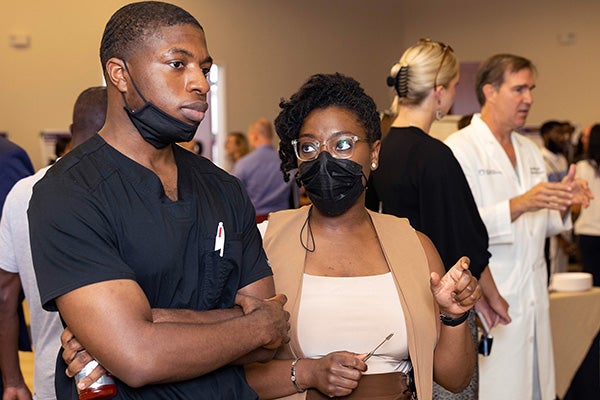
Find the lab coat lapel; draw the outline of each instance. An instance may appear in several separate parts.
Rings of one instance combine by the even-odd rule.
[[[475,136],[475,140],[479,141],[479,146],[484,149],[488,159],[488,162],[500,171],[506,178],[506,184],[512,188],[511,192],[521,193],[521,186],[519,183],[519,177],[508,156],[500,144],[487,125],[483,120],[477,120],[485,127],[480,129],[481,133]],[[512,134],[511,139],[516,152],[518,152],[518,141],[515,140],[514,134]],[[518,161],[517,160],[517,167],[523,164]],[[518,173],[522,175],[522,171]]]

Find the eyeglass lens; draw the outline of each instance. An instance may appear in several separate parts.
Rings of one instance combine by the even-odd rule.
[[[333,136],[327,139],[324,144],[312,138],[301,138],[293,141],[295,151],[298,158],[303,161],[309,161],[317,158],[321,151],[322,146],[324,145],[333,157],[343,159],[350,158],[354,152],[355,142],[360,139],[356,136],[350,136],[344,135],[342,136]]]

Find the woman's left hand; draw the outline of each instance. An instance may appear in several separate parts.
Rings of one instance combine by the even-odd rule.
[[[473,307],[482,296],[482,292],[477,280],[473,277],[468,268],[470,261],[468,257],[462,257],[444,276],[440,278],[439,274],[435,272],[430,273],[430,287],[435,299],[439,306],[441,313],[451,318],[457,318]]]

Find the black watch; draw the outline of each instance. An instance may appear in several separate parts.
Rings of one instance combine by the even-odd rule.
[[[454,327],[459,325],[466,321],[468,317],[470,312],[468,311],[464,313],[464,314],[457,318],[451,318],[443,314],[440,314],[440,318],[441,322],[445,325]]]

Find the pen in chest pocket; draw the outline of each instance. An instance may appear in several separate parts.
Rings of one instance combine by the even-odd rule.
[[[220,257],[223,257],[225,238],[225,232],[223,224],[223,222],[219,222],[216,233],[214,250],[219,252]]]

